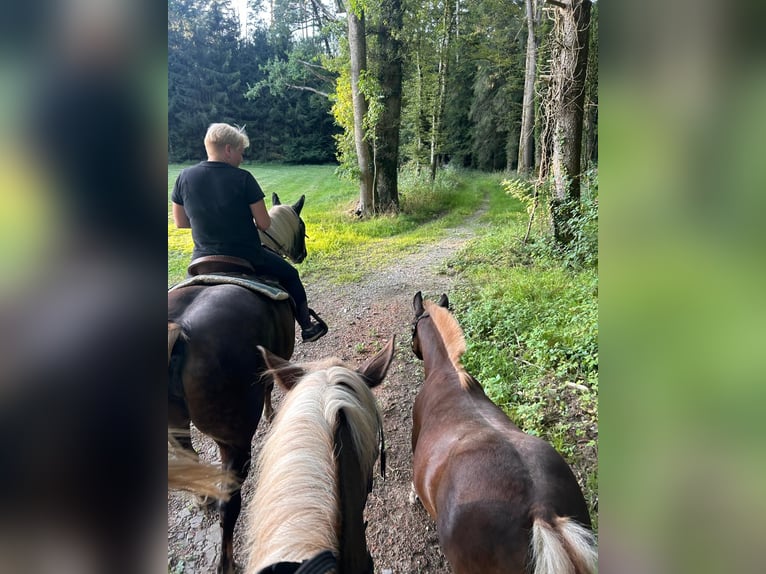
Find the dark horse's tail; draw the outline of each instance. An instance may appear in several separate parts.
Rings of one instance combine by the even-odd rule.
[[[168,363],[169,367],[168,374],[168,397],[183,400],[183,387],[181,377],[181,372],[185,347],[185,337],[182,328],[179,324],[169,321],[168,324]]]
[[[556,517],[554,521],[549,522],[541,518],[535,518],[533,525],[531,551],[534,567],[533,574],[595,574],[597,570],[597,548],[593,532],[588,528],[569,518],[563,517]]]
[[[184,449],[177,439],[178,436],[188,436],[189,429],[174,429],[168,428],[168,488],[176,490],[186,490],[200,495],[227,500],[232,492],[239,486],[234,474],[222,470],[220,466],[211,465],[200,461],[195,453]],[[168,344],[169,380],[168,384],[169,400],[184,402],[181,375],[185,350],[186,337],[181,326],[173,322],[168,322]]]

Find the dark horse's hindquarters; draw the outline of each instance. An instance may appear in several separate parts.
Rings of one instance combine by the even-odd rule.
[[[191,420],[199,430],[213,439],[219,447],[224,469],[233,471],[242,482],[246,477],[251,457],[251,441],[261,417],[266,386],[260,377],[266,366],[256,346],[260,345],[285,358],[291,357],[294,349],[295,335],[294,318],[289,300],[274,301],[235,285],[185,287],[169,293],[169,349],[170,367],[168,423],[170,428],[187,429]],[[233,567],[233,531],[241,506],[241,495],[238,489],[229,500],[220,504],[223,545],[221,571],[230,572]],[[178,440],[191,449],[191,440],[187,437]],[[171,341],[171,329],[175,330],[175,341]]]
[[[276,300],[234,284],[196,285],[181,284],[168,292],[168,349],[169,371],[168,394],[168,429],[184,431],[191,423],[218,443],[224,470],[233,472],[241,483],[245,480],[251,457],[251,442],[262,414],[265,399],[267,415],[271,415],[270,393],[274,382],[262,379],[266,366],[256,347],[261,346],[286,360],[292,356],[295,340],[295,328],[292,302],[287,299]],[[279,255],[298,263],[305,258],[305,225],[300,217],[304,195],[294,205],[283,205],[274,193],[272,199],[270,236],[279,247]],[[237,488],[228,500],[220,503],[222,534],[222,548],[219,572],[229,574],[234,571],[233,532],[241,507],[241,493]],[[181,446],[193,452],[189,434],[176,437]],[[231,264],[231,257],[210,257],[217,264]]]

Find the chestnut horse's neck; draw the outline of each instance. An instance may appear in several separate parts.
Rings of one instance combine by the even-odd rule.
[[[447,309],[427,300],[425,306],[425,313],[418,318],[416,326],[416,334],[418,338],[427,378],[431,372],[443,372],[447,369],[455,372],[462,388],[466,390],[479,386],[478,382],[466,371],[461,362],[461,358],[466,349],[464,335],[458,323]]]

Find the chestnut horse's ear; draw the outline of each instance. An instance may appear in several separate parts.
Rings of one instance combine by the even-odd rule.
[[[421,291],[418,291],[415,295],[413,301],[413,307],[416,317],[420,317],[424,311],[423,300]]]
[[[281,205],[280,199],[276,193],[272,193],[272,206]]]
[[[358,371],[364,378],[370,388],[374,388],[383,382],[393,358],[394,352],[395,334],[384,348],[368,361]]]
[[[447,295],[443,293],[440,298],[437,304],[441,307],[445,308],[449,308],[449,301]]]
[[[261,346],[257,346],[269,370],[267,374],[273,377],[275,381],[287,391],[291,390],[295,385],[305,374],[304,368],[287,361]]]
[[[303,207],[305,199],[305,195],[302,195],[300,198],[292,207],[296,214],[300,215],[300,213]]]

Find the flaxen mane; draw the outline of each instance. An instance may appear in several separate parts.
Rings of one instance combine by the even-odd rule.
[[[282,204],[273,206],[269,211],[271,219],[271,224],[268,230],[268,236],[262,235],[262,242],[271,249],[277,252],[281,251],[281,246],[292,245],[295,236],[299,230],[299,217],[291,206]],[[279,245],[275,244],[276,241]]]
[[[324,550],[339,548],[338,527],[340,521],[334,449],[334,438],[341,408],[347,420],[366,481],[371,476],[378,451],[379,415],[374,396],[358,373],[337,364],[304,377],[286,396],[265,442],[257,464],[258,481],[252,503],[248,529],[249,546],[251,551],[246,572],[257,572],[264,567],[280,561],[299,562]]]
[[[441,336],[448,353],[450,359],[459,376],[462,387],[466,389],[473,387],[480,387],[480,385],[465,369],[462,364],[460,359],[467,349],[463,332],[458,323],[448,309],[442,307],[431,301],[425,300],[424,306]]]

